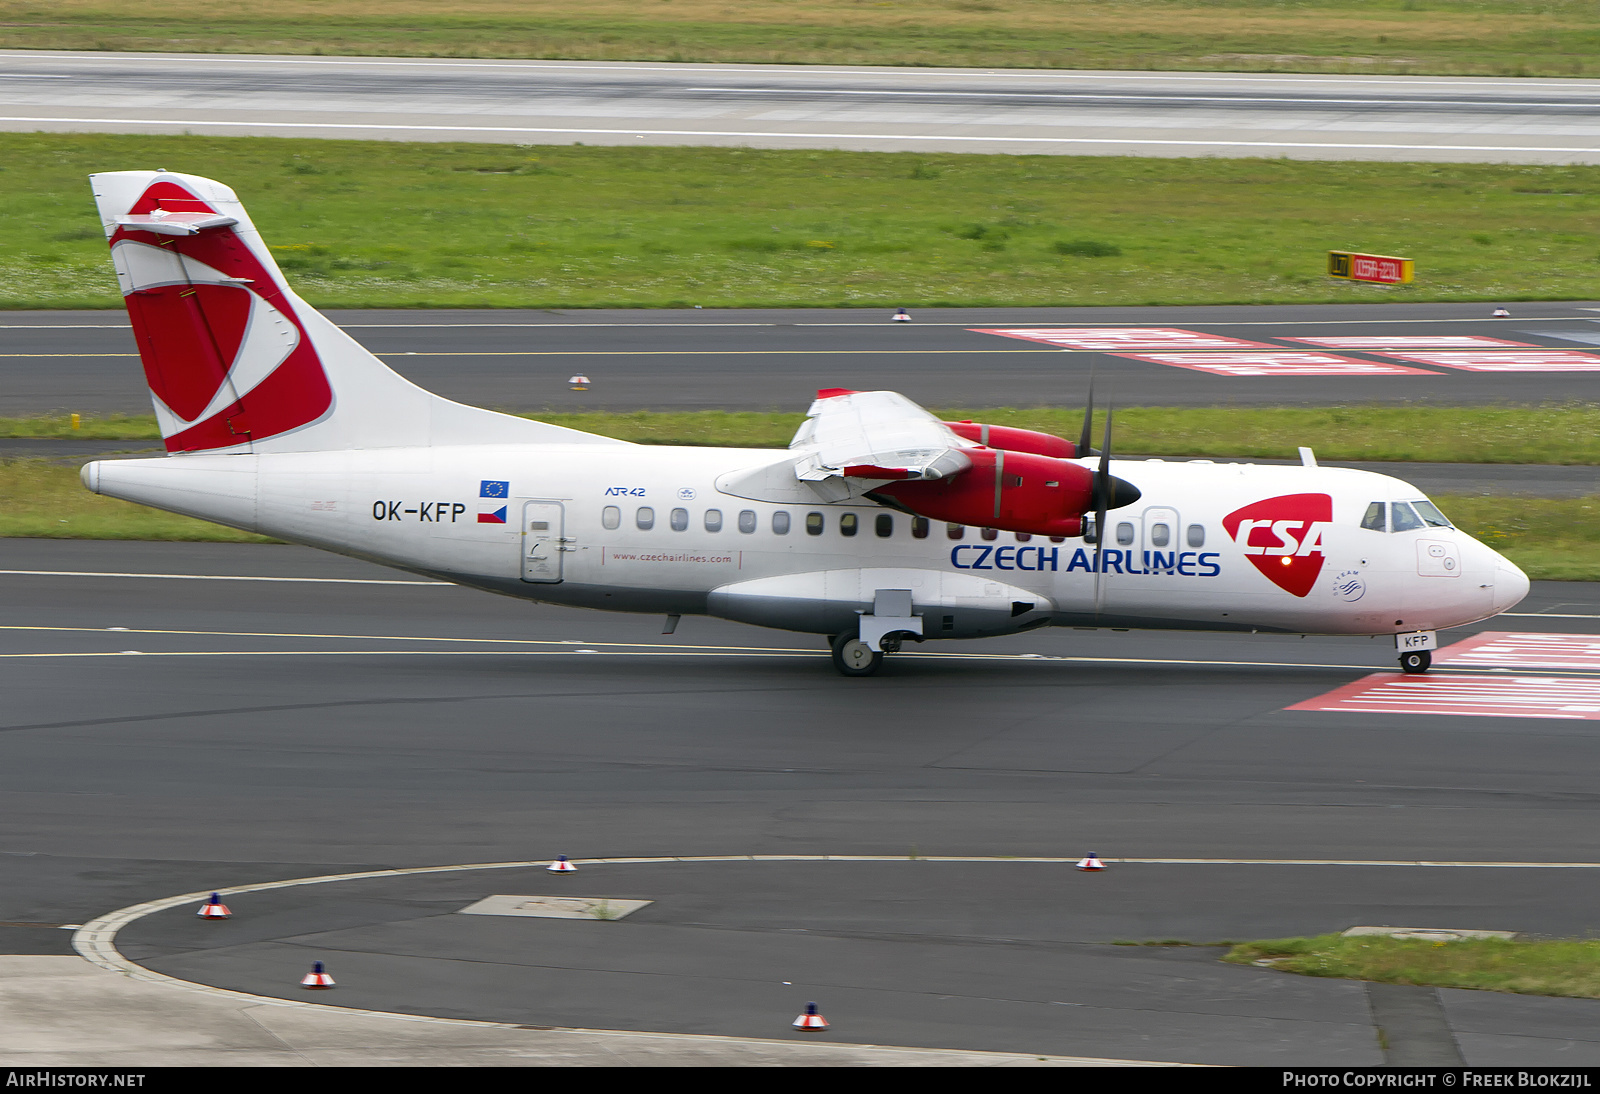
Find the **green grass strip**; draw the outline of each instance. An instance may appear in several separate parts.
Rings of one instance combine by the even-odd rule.
[[[1600,21],[1592,1],[1561,0],[1323,0],[1290,4],[1277,0],[880,0],[655,0],[649,4],[628,0],[451,0],[238,0],[225,6],[190,0],[8,0],[0,3],[0,48],[537,58],[668,61],[1102,69],[1157,69],[1572,76],[1600,73]]]
[[[1443,942],[1375,936],[1353,937],[1330,935],[1249,942],[1235,945],[1223,960],[1241,965],[1270,960],[1272,968],[1306,975],[1427,986],[1450,987],[1563,997],[1600,998],[1600,940],[1529,940],[1473,939]]]
[[[91,493],[82,487],[76,470],[39,459],[0,460],[0,538],[113,539],[190,541],[267,542],[265,538]],[[1600,497],[1553,499],[1443,496],[1434,499],[1462,529],[1480,538],[1519,564],[1535,579],[1566,580],[1600,580]]]
[[[121,302],[85,176],[92,172],[161,166],[216,178],[237,189],[296,290],[318,307],[871,307],[1339,303],[1600,298],[1600,166],[1564,166],[890,153],[788,150],[547,146],[293,139],[0,133],[0,308],[115,308]],[[1404,287],[1345,283],[1324,275],[1329,248],[1407,256],[1417,260],[1417,281]]]
[[[1379,405],[1315,408],[1187,408],[1131,407],[1116,411],[1115,450],[1128,454],[1214,458],[1295,458],[1298,445],[1311,446],[1323,460],[1587,465],[1600,465],[1600,405],[1576,403],[1562,406],[1432,407]],[[642,411],[621,413],[528,413],[528,417],[612,437],[646,444],[785,448],[804,416],[799,412]],[[0,419],[0,437],[158,440],[159,434],[153,416],[85,417],[76,432],[65,415]],[[1079,436],[1083,411],[1070,408],[955,408],[934,411],[947,420],[970,420],[1028,428],[1070,438]],[[1098,439],[1103,417],[1098,417],[1094,435]]]

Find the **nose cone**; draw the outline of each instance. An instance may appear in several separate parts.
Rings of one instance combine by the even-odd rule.
[[[1496,613],[1504,612],[1522,601],[1530,592],[1530,581],[1526,574],[1513,563],[1501,556],[1497,559],[1492,602]]]

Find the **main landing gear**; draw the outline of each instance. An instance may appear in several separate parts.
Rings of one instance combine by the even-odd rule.
[[[841,634],[830,638],[834,668],[842,675],[849,677],[864,677],[873,675],[881,668],[885,655],[855,635]],[[884,643],[898,649],[898,641]]]
[[[1409,651],[1401,654],[1399,661],[1404,674],[1425,674],[1431,666],[1431,651]]]

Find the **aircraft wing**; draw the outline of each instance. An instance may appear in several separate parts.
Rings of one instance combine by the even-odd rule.
[[[832,478],[891,480],[947,478],[969,468],[973,462],[962,450],[976,446],[958,436],[932,414],[900,394],[886,391],[858,392],[841,389],[823,389],[808,411],[808,416],[789,445],[790,449],[806,455],[794,465],[798,480],[816,482]]]

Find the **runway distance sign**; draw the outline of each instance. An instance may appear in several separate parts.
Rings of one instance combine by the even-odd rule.
[[[1414,276],[1414,261],[1406,258],[1360,254],[1352,252],[1330,251],[1328,255],[1328,276],[1349,280],[1392,284],[1411,283]]]

